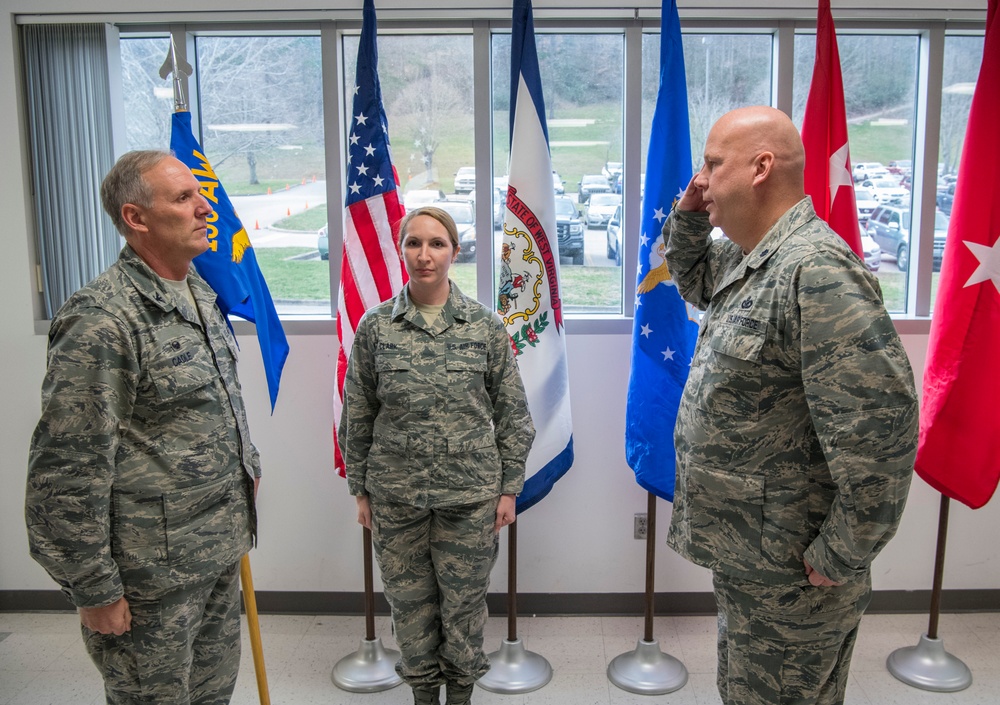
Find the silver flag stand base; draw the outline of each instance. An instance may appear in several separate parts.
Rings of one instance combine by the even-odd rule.
[[[661,651],[657,640],[649,641],[639,640],[635,650],[615,657],[608,666],[607,673],[609,680],[615,685],[625,691],[638,694],[653,695],[670,693],[681,688],[687,683],[688,673],[684,665],[677,659]]]
[[[926,633],[921,635],[917,646],[897,649],[888,656],[886,666],[890,673],[899,680],[911,686],[925,690],[939,692],[953,692],[963,690],[972,684],[972,675],[969,669],[961,660],[945,651],[942,638],[929,638]]]
[[[331,680],[338,687],[349,692],[377,692],[391,689],[401,684],[403,680],[395,670],[395,664],[401,654],[397,651],[384,649],[380,637],[371,640],[362,639],[358,651],[339,660],[332,669]]]
[[[525,649],[521,638],[512,641],[504,639],[498,651],[488,654],[491,665],[490,670],[477,681],[477,685],[487,691],[506,694],[527,693],[541,688],[551,680],[553,672],[551,666],[545,658],[538,654]]]

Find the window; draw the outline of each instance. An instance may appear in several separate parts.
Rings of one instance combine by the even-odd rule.
[[[939,144],[939,160],[936,183],[937,222],[935,228],[935,265],[937,261],[937,245],[941,229],[941,216],[950,216],[959,166],[973,93],[982,61],[984,36],[947,35],[945,41],[943,72],[943,86],[941,100],[941,122]],[[939,267],[935,266],[932,278],[931,299],[932,310],[937,290]]]
[[[341,86],[343,108],[348,111],[358,42],[356,18],[340,29],[340,20],[325,18],[281,26],[262,23],[185,25],[174,34],[195,50],[187,57],[196,70],[189,89],[198,135],[245,223],[281,313],[329,316],[337,282],[330,280],[331,230],[339,232],[340,202],[328,209],[327,191],[342,188],[344,164],[328,164],[324,138],[330,105],[324,105],[323,80]],[[652,17],[638,20],[642,32],[633,32],[634,20],[590,17],[566,22],[548,18],[535,26],[553,166],[553,191],[561,206],[562,274],[566,311],[577,318],[628,318],[635,275],[622,265],[637,244],[635,200],[623,191],[624,175],[644,177],[649,128],[658,82],[659,20]],[[508,160],[509,26],[507,19],[453,19],[444,30],[431,21],[393,18],[379,27],[378,46],[383,97],[404,203],[440,202],[469,224],[453,275],[465,292],[492,299],[495,288],[477,280],[477,273],[495,272]],[[839,41],[862,235],[873,245],[875,208],[899,210],[895,252],[881,246],[878,274],[889,310],[903,314],[912,300],[921,310],[938,281],[938,248],[929,284],[911,276],[909,217],[913,168],[926,161],[914,140],[919,95],[918,56],[926,23],[910,19],[905,24],[855,20],[840,28]],[[813,67],[814,36],[810,19],[793,19],[802,33],[779,32],[777,24],[758,19],[739,27],[726,20],[687,21],[684,41],[693,169],[698,169],[708,129],[726,110],[749,104],[791,104],[794,120],[800,125]],[[165,30],[121,25],[121,78],[126,106],[124,142],[130,149],[168,146],[173,83],[157,75],[170,46]],[[935,186],[937,205],[946,221],[953,196],[972,86],[977,79],[983,44],[980,23],[949,21],[945,44],[942,94],[927,97],[927,104],[941,111],[940,160]],[[634,95],[625,91],[624,58],[634,52],[642,58],[642,78]],[[477,114],[473,87],[488,84],[492,95],[487,114]],[[323,54],[338,57],[339,76],[324,75]],[[493,173],[479,174],[485,149],[491,152]],[[776,56],[793,54],[792,71],[776,65]],[[66,122],[67,116],[49,111],[49,123]],[[624,114],[641,115],[637,125],[624,125]],[[638,164],[625,156],[625,144],[636,150]],[[925,222],[918,237],[932,236]]]
[[[450,276],[464,293],[475,298],[477,289],[476,260],[480,256],[479,247],[488,247],[489,239],[478,237],[475,228],[475,191],[473,103],[473,40],[469,34],[384,34],[380,31],[377,42],[379,64],[378,70],[394,163],[399,176],[403,202],[408,211],[418,206],[431,204],[445,208],[455,217],[460,232],[461,258],[451,267]],[[343,38],[345,110],[350,112],[359,40],[357,34]],[[492,208],[487,202],[483,207]]]
[[[320,47],[319,36],[268,36],[196,36],[196,65],[203,148],[249,234],[279,314],[330,313],[329,265],[321,260],[322,230],[327,222]]]
[[[552,163],[561,264],[560,271],[564,309],[569,314],[622,314],[622,270],[609,246],[608,223],[614,210],[607,212],[590,202],[593,194],[620,192],[622,159],[624,34],[596,34],[545,33],[535,30]],[[493,155],[496,175],[503,182],[509,160],[509,98],[510,34],[494,34],[492,50],[493,76]]]
[[[169,36],[123,38],[120,44],[123,96],[125,104],[126,141],[129,150],[146,149],[167,149],[170,141],[170,117],[174,109],[174,98],[171,78],[165,81],[159,75],[159,70],[168,54],[170,47]]]
[[[909,217],[911,180],[915,138],[917,70],[919,38],[912,34],[886,35],[864,34],[846,34],[838,32],[837,38],[842,70],[851,158],[856,186],[861,186],[880,204],[897,206]],[[907,288],[909,281],[909,253],[912,246],[904,229],[904,236],[883,240],[891,246],[882,245],[880,264],[877,271],[886,307],[891,312],[906,312]],[[815,56],[815,34],[798,34],[795,41],[794,120],[801,127]],[[867,252],[872,239],[878,242],[874,225],[868,221],[859,204],[859,222],[865,222],[861,232]]]

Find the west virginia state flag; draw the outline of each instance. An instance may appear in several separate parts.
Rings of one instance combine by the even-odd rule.
[[[536,434],[526,465],[526,481],[515,508],[519,514],[543,499],[572,465],[574,457],[565,335],[559,279],[559,253],[551,163],[543,97],[530,0],[514,0],[512,25],[509,176],[499,277],[498,310],[507,329],[519,366]]]
[[[201,185],[201,193],[212,205],[214,212],[209,216],[208,229],[210,249],[192,261],[198,272],[217,293],[219,309],[226,315],[236,315],[255,324],[267,381],[272,410],[276,402],[281,373],[289,351],[289,346],[275,307],[247,234],[226,192],[192,132],[190,112],[173,113],[170,146],[176,157],[189,167]]]

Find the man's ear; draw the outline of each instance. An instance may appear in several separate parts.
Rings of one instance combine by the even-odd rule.
[[[753,184],[755,186],[759,185],[767,179],[774,165],[775,155],[771,152],[766,151],[759,154],[754,161]]]
[[[125,203],[121,209],[121,215],[124,222],[130,230],[138,232],[144,232],[149,230],[144,221],[144,212],[140,207],[130,203]]]

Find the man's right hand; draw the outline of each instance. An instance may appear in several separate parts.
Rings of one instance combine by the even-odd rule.
[[[371,511],[369,497],[367,496],[356,496],[357,510],[357,521],[365,528],[371,530]]]
[[[677,204],[675,209],[688,212],[697,212],[706,210],[702,190],[695,185],[695,181],[699,174],[695,174],[690,181],[686,189]]]
[[[132,616],[126,599],[123,597],[115,602],[103,607],[96,607],[92,608],[80,607],[78,609],[82,625],[93,631],[104,634],[111,634],[120,635],[130,630],[131,626]]]

